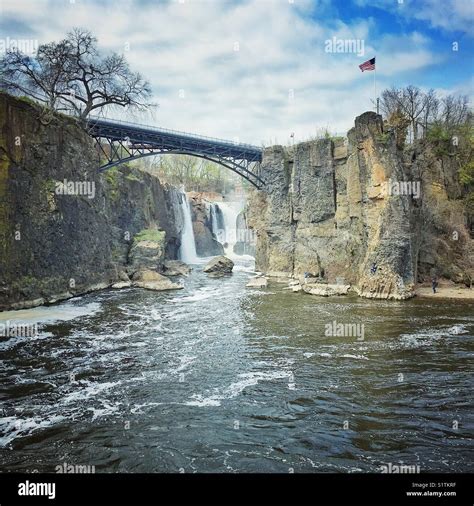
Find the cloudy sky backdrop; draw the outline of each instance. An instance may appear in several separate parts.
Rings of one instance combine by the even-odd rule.
[[[340,134],[351,127],[355,116],[373,107],[373,72],[360,72],[358,65],[373,56],[377,57],[377,87],[379,91],[389,86],[413,84],[427,89],[432,87],[443,93],[455,92],[472,95],[474,0],[188,0],[0,0],[0,32],[3,39],[34,39],[41,43],[60,39],[74,26],[88,28],[98,37],[100,46],[106,51],[124,52],[134,70],[139,70],[152,84],[158,108],[152,117],[142,117],[137,120],[170,128],[257,144],[288,143],[292,131],[297,141],[307,139],[325,127]],[[364,54],[326,52],[326,41],[335,37],[339,40],[356,39],[364,44]],[[452,51],[456,41],[459,51]]]

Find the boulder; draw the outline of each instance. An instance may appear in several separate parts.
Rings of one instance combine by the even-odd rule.
[[[234,262],[230,259],[222,255],[210,260],[204,268],[203,271],[209,274],[214,274],[216,273],[220,275],[229,274],[231,273],[234,266]]]
[[[134,273],[132,278],[133,280],[132,286],[135,287],[159,291],[167,290],[182,289],[183,285],[176,283],[174,283],[165,276],[155,271],[149,270],[144,270]]]
[[[132,283],[129,281],[122,281],[120,282],[115,283],[110,286],[114,289],[119,289],[128,288],[132,286]]]
[[[248,287],[256,288],[260,288],[267,287],[268,285],[268,279],[265,277],[255,277],[250,279],[248,283],[245,285]]]
[[[180,276],[178,275],[188,276],[191,271],[191,267],[184,263],[178,260],[165,260],[164,264],[163,269],[164,274],[168,276]]]
[[[310,283],[306,283],[301,286],[302,290],[307,293],[314,295],[325,296],[329,296],[346,295],[350,289],[350,285],[334,284]]]
[[[119,277],[120,281],[126,282],[129,282],[130,280],[128,275],[126,271],[124,270],[120,270],[118,274],[118,279]]]

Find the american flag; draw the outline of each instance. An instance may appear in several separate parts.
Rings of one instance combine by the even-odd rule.
[[[375,57],[371,59],[370,59],[358,66],[363,73],[365,69],[366,70],[368,71],[375,70]]]

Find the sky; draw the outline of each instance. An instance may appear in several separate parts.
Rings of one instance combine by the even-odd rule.
[[[5,48],[19,38],[39,44],[61,39],[73,27],[87,28],[98,38],[99,46],[105,53],[114,51],[125,54],[133,70],[141,72],[151,83],[157,107],[151,115],[133,117],[134,121],[257,145],[288,144],[293,133],[295,142],[308,139],[327,129],[332,133],[343,134],[354,125],[354,117],[374,108],[373,100],[384,88],[413,84],[427,90],[433,88],[441,94],[461,93],[473,98],[474,0],[148,0],[0,0],[0,40]],[[376,56],[376,72],[361,72],[357,65]],[[123,117],[120,112],[113,112],[116,118]]]

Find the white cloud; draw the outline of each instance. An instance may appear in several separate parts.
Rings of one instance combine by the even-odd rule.
[[[471,0],[405,0],[401,2],[394,0],[356,0],[356,3],[361,6],[374,6],[388,11],[392,13],[396,13],[408,19],[413,18],[428,22],[432,28],[441,28],[449,32],[456,31],[461,31],[473,34],[474,14],[474,2]]]
[[[74,3],[43,0],[3,0],[4,13],[30,25],[42,42],[59,39],[75,25],[90,29],[98,38],[101,47],[122,52],[127,43],[131,50],[125,53],[133,68],[143,73],[151,82],[160,106],[153,118],[155,124],[165,127],[259,144],[274,139],[286,144],[292,131],[298,140],[315,134],[317,127],[329,127],[331,131],[343,132],[352,126],[354,117],[372,108],[373,82],[371,73],[361,73],[357,65],[377,53],[379,88],[390,86],[390,77],[401,72],[419,70],[438,61],[429,48],[429,41],[424,35],[414,32],[403,41],[390,36],[375,38],[374,33],[375,20],[356,20],[351,25],[327,16],[328,3],[296,0],[292,5],[286,0],[247,0],[238,2],[204,1],[136,2],[129,0],[118,2],[78,0]],[[324,41],[330,37],[364,39],[366,55],[362,58],[354,54],[329,54],[324,52]],[[237,41],[240,51],[233,51]],[[180,90],[184,90],[184,99],[179,96]],[[289,99],[291,89],[295,99]]]

